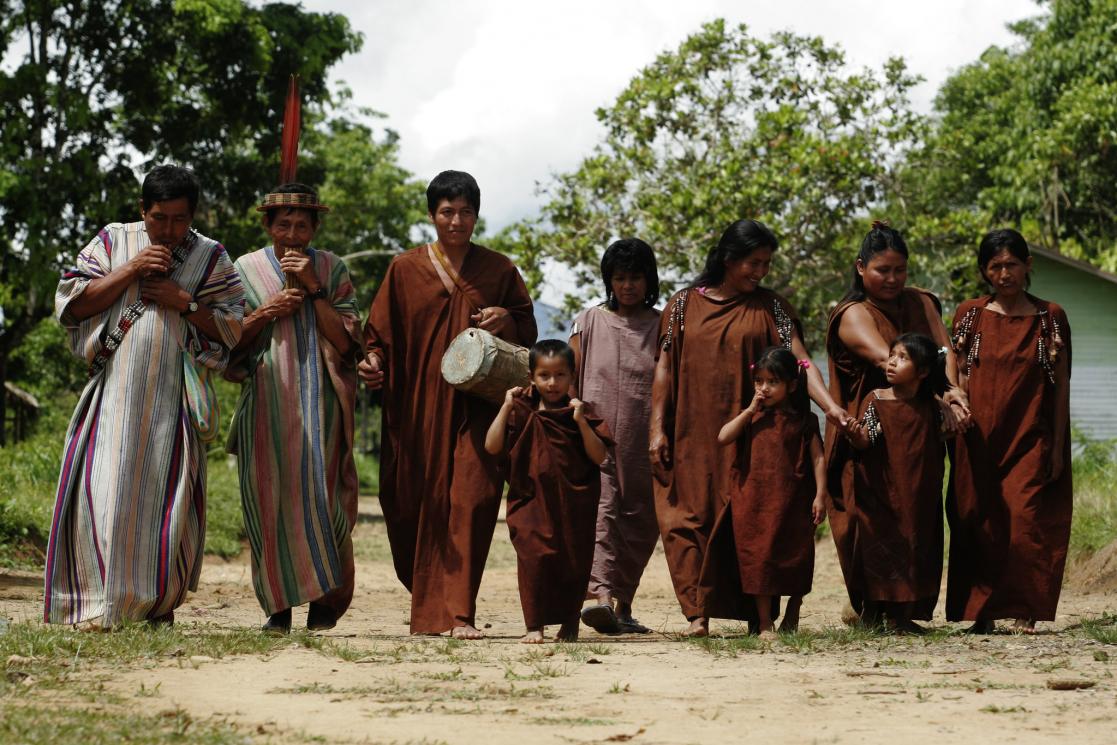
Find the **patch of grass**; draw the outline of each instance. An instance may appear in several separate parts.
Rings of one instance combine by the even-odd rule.
[[[630,684],[626,683],[623,684],[619,681],[615,681],[606,693],[611,694],[622,694],[630,692]]]
[[[699,637],[690,637],[686,638],[687,643],[716,657],[735,657],[744,652],[752,652],[766,649],[766,645],[756,636],[747,635],[739,637],[723,637],[719,636]]]
[[[196,720],[183,709],[169,709],[154,715],[131,713],[124,710],[99,710],[42,705],[5,705],[0,708],[0,741],[34,745],[54,745],[58,743],[79,742],[85,745],[114,745],[125,742],[141,745],[153,745],[172,742],[187,745],[242,745],[249,739],[229,723],[218,720]]]
[[[607,726],[617,724],[615,720],[580,717],[543,716],[530,718],[525,721],[531,724],[557,726]]]
[[[1117,540],[1117,441],[1090,441],[1076,431],[1074,435],[1075,443],[1080,449],[1073,460],[1074,498],[1070,545],[1072,553],[1079,556],[1091,554]]]
[[[996,705],[988,705],[978,710],[982,712],[998,714],[1011,713],[1025,713],[1028,711],[1025,707],[1021,706],[1004,707]]]
[[[1107,613],[1099,618],[1087,620],[1081,623],[1081,630],[1090,638],[1101,643],[1111,645],[1117,645],[1117,615],[1113,615]]]
[[[567,667],[545,662],[535,662],[532,666],[531,672],[525,673],[519,673],[510,665],[506,667],[504,676],[506,680],[530,681],[551,678],[565,677],[570,674]]]

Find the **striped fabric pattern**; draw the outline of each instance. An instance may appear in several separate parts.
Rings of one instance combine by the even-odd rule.
[[[345,360],[317,330],[314,303],[306,300],[297,313],[274,322],[258,338],[234,419],[228,450],[237,454],[244,516],[250,547],[254,587],[261,606],[269,614],[330,595],[327,601],[339,614],[347,608],[352,592],[353,566],[351,531],[356,519],[357,477],[353,458],[352,419],[356,390],[356,371],[353,355]],[[354,340],[359,339],[359,320],[354,289],[343,261],[332,253],[308,248],[307,253],[333,304]],[[241,257],[235,264],[245,287],[248,307],[254,310],[284,288],[284,275],[271,247]]]
[[[209,340],[175,311],[152,305],[136,320],[105,367],[87,382],[68,428],[47,552],[44,619],[53,623],[99,622],[103,626],[164,615],[182,603],[187,592],[196,588],[204,544],[206,471],[205,452],[185,412],[182,350],[188,350],[198,364],[220,371],[229,359],[227,349],[239,339],[243,310],[243,292],[233,266],[221,244],[200,235],[185,262],[173,271],[170,278],[211,306],[222,341]],[[124,310],[141,296],[139,282],[131,284],[108,310],[79,322],[69,316],[68,307],[90,281],[125,263],[150,244],[143,222],[107,225],[79,254],[75,266],[65,273],[56,291],[56,315],[66,330],[72,352],[88,363],[99,352],[104,330],[114,328]]]

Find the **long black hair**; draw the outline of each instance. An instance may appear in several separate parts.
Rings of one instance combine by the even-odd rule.
[[[743,219],[732,223],[723,233],[716,247],[708,254],[703,271],[691,282],[690,287],[717,287],[724,281],[727,262],[744,259],[756,250],[767,248],[774,252],[778,249],[778,241],[774,233],[761,222],[750,219]]]
[[[1030,251],[1026,239],[1016,230],[1009,228],[990,231],[984,236],[979,245],[977,260],[980,275],[986,284],[990,284],[986,274],[986,269],[991,260],[1003,250],[1007,250],[1011,255],[1026,264],[1030,257]],[[1030,287],[1030,270],[1025,278],[1025,288]]]
[[[862,268],[866,268],[873,257],[886,251],[891,250],[896,252],[907,258],[909,254],[906,243],[900,233],[883,221],[877,220],[872,223],[871,228],[862,241],[860,250],[852,269],[851,282],[850,286],[840,302],[844,303],[850,301],[858,302],[863,301],[866,297],[862,278],[857,268],[857,261],[861,262]]]
[[[659,298],[659,280],[656,260],[653,249],[645,242],[637,238],[628,238],[615,241],[607,248],[602,257],[600,267],[606,294],[606,304],[608,308],[615,311],[619,307],[611,283],[615,272],[619,271],[643,274],[646,284],[646,294],[643,302],[647,308],[654,308]]]
[[[918,371],[928,373],[921,382],[917,395],[921,398],[931,399],[936,395],[942,395],[950,386],[946,373],[946,350],[938,346],[932,339],[922,334],[908,332],[900,335],[890,344],[890,350],[899,345],[904,347]]]

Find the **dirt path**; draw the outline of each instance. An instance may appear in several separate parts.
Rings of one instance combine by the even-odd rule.
[[[703,645],[676,638],[685,625],[674,599],[661,550],[653,559],[637,602],[637,616],[660,631],[641,638],[603,638],[587,630],[580,644],[531,648],[517,643],[521,630],[513,551],[501,523],[480,595],[478,616],[490,638],[477,644],[407,636],[408,595],[394,578],[383,525],[372,501],[362,504],[362,520],[357,530],[358,586],[353,608],[329,637],[332,655],[297,646],[266,656],[240,656],[211,661],[167,662],[121,673],[111,684],[113,691],[145,707],[183,707],[196,718],[219,717],[282,742],[303,742],[311,735],[328,742],[521,743],[633,742],[638,744],[736,742],[761,736],[775,742],[958,742],[962,741],[1112,743],[1117,729],[1117,647],[1103,645],[1072,629],[1079,620],[1117,611],[1117,593],[1089,595],[1065,591],[1055,629],[1070,631],[1033,637],[866,638],[841,632],[806,633],[792,643],[754,644],[733,625],[714,623],[715,638]],[[201,589],[177,614],[179,626],[256,627],[264,620],[253,595],[246,563],[210,560],[203,571]],[[814,590],[804,604],[803,629],[818,632],[836,627],[844,596],[831,542],[820,543]],[[39,618],[42,593],[33,575],[0,577],[0,616],[15,621]],[[1049,690],[1051,680],[1094,680],[1089,690]],[[305,622],[304,610],[296,611],[295,624]]]

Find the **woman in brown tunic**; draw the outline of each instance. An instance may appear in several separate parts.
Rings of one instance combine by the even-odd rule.
[[[847,436],[858,452],[853,457],[856,500],[849,515],[857,535],[846,580],[848,588],[863,598],[862,620],[871,626],[883,622],[901,633],[925,633],[912,619],[930,620],[940,591],[943,557],[943,515],[942,494],[945,448],[940,438],[941,413],[934,396],[943,394],[948,384],[945,373],[945,351],[923,334],[905,333],[892,343],[885,373],[889,387],[874,390],[864,399],[858,423]]]
[[[948,507],[951,535],[947,599],[947,620],[974,621],[973,632],[992,633],[996,618],[1015,618],[1015,630],[1031,634],[1037,620],[1054,620],[1067,551],[1071,524],[1072,484],[1069,427],[1069,383],[1071,367],[1071,332],[1066,315],[1059,306],[1026,293],[1031,259],[1026,240],[1015,230],[995,230],[986,235],[979,247],[978,263],[983,279],[993,288],[990,295],[964,302],[958,309],[954,326],[954,343],[960,367],[960,378],[973,404],[973,427],[957,442]]]
[[[901,234],[883,222],[875,221],[863,241],[853,268],[851,288],[830,314],[826,338],[831,396],[851,415],[858,416],[870,391],[887,386],[885,373],[891,342],[902,333],[914,332],[926,335],[941,347],[950,345],[941,317],[941,306],[937,298],[927,291],[906,287],[908,250]],[[825,450],[829,496],[828,517],[854,614],[861,615],[863,599],[850,581],[852,555],[856,541],[856,526],[849,520],[856,501],[852,452],[849,442],[828,422],[825,440]],[[968,423],[968,401],[953,379],[953,353],[949,351],[946,363],[950,386],[942,398],[947,431],[954,431]]]
[[[656,509],[664,548],[677,598],[690,624],[687,634],[706,635],[710,616],[747,619],[743,611],[755,612],[754,603],[729,602],[725,606],[699,598],[717,598],[719,593],[700,592],[700,576],[707,545],[716,517],[730,494],[733,450],[717,446],[719,427],[741,411],[754,394],[749,366],[766,347],[778,345],[790,349],[798,359],[808,358],[797,313],[783,297],[759,285],[769,271],[772,255],[779,243],[769,229],[755,220],[742,220],[731,224],[707,258],[705,269],[689,287],[673,295],[662,318],[658,357],[654,379],[649,449],[655,481]],[[850,417],[831,399],[818,372],[808,369],[808,393],[835,424],[845,424]],[[734,598],[732,591],[720,597]]]

